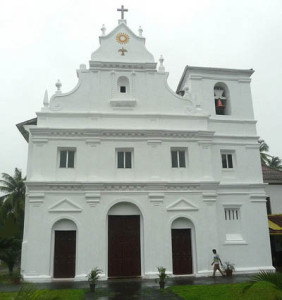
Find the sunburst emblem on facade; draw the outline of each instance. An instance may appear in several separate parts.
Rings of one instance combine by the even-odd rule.
[[[116,37],[117,42],[121,44],[125,44],[129,42],[129,35],[128,35],[125,33],[118,33]]]

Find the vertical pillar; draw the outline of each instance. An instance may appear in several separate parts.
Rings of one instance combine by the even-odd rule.
[[[111,74],[111,97],[112,99],[115,98],[116,91],[117,87],[116,79],[116,75],[115,71],[112,71]]]
[[[213,163],[211,149],[211,142],[209,141],[201,141],[199,142],[201,157],[202,178],[204,180],[213,180],[214,176],[213,175]]]
[[[134,100],[135,98],[135,81],[136,75],[135,71],[132,71],[131,76],[131,96]]]

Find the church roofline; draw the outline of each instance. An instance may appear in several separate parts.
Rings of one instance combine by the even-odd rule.
[[[29,133],[25,128],[26,125],[37,125],[37,118],[34,118],[17,124],[16,125],[18,129],[27,142],[29,142]]]
[[[190,72],[191,71],[195,71],[196,73],[200,73],[202,72],[208,74],[213,74],[217,73],[218,74],[235,75],[239,75],[249,77],[255,72],[253,69],[236,69],[224,68],[206,67],[202,67],[192,66],[186,65],[178,85],[177,88],[176,93],[178,93],[179,92],[185,78],[186,74]]]

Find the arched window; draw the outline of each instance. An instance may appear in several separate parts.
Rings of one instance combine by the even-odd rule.
[[[119,76],[117,83],[118,93],[124,94],[128,94],[129,92],[129,79],[127,77],[123,76],[121,76],[120,78]]]
[[[223,83],[219,82],[220,83],[216,83],[214,87],[214,92],[215,110],[217,115],[230,115],[231,113],[230,100],[229,91],[227,85]]]

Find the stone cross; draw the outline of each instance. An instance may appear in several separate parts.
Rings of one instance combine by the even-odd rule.
[[[125,9],[123,5],[122,4],[120,9],[118,9],[116,10],[121,12],[121,19],[124,19],[124,12],[128,12],[128,9]]]

